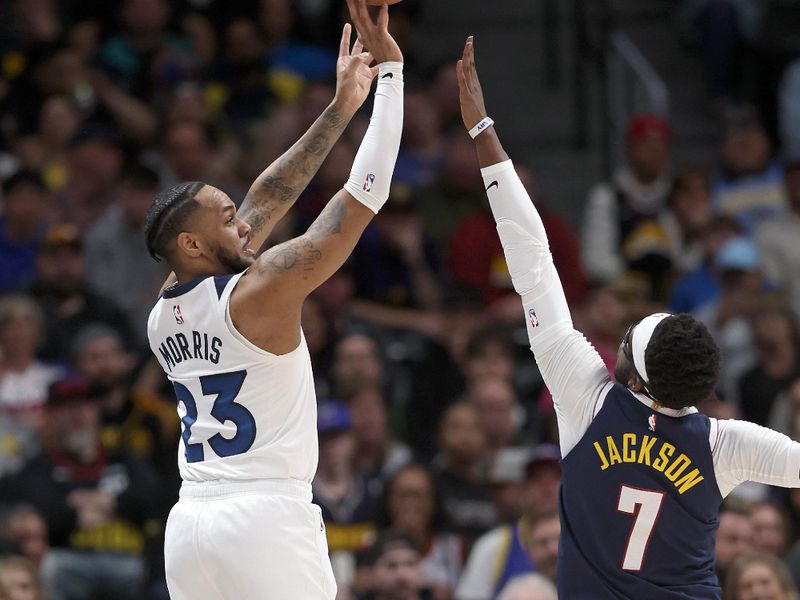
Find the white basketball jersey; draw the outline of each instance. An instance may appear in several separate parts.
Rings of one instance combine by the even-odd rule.
[[[310,356],[302,331],[300,345],[288,354],[274,355],[251,344],[234,328],[229,311],[230,294],[243,274],[201,278],[167,289],[151,311],[148,323],[148,337],[151,348],[175,389],[183,433],[178,455],[181,477],[186,481],[233,480],[253,480],[271,478],[289,478],[312,482],[318,463],[317,410]]]

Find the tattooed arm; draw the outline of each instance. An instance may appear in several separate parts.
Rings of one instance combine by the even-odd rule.
[[[255,180],[248,192],[239,211],[239,216],[251,226],[251,244],[253,248],[260,249],[277,222],[285,215],[317,172],[326,157],[368,95],[374,72],[368,65],[372,60],[371,54],[362,52],[363,47],[358,40],[350,51],[351,26],[347,23],[344,27],[337,64],[337,85],[335,98],[311,127],[292,147],[272,164]]]

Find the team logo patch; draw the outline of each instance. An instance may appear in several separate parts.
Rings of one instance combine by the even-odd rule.
[[[369,173],[366,177],[366,179],[363,186],[363,191],[368,192],[370,192],[373,184],[375,180],[375,175],[371,173]]]
[[[530,308],[528,311],[528,314],[531,325],[535,328],[539,326],[539,321],[536,312],[534,308]]]
[[[180,324],[184,324],[184,319],[180,306],[176,304],[176,305],[173,306],[173,313],[177,324],[182,325]]]
[[[652,414],[648,419],[649,426],[649,430],[655,432],[656,430],[656,415]]]

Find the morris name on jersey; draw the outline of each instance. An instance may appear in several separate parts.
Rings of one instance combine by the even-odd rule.
[[[191,340],[183,333],[178,333],[166,337],[158,346],[159,355],[164,359],[164,363],[171,373],[173,367],[185,360],[197,359],[209,361],[215,365],[219,363],[223,346],[222,340],[215,336],[211,336],[207,333],[191,330]]]
[[[698,468],[691,469],[693,460],[671,443],[666,442],[655,436],[643,434],[640,441],[638,433],[624,433],[621,437],[617,436],[607,435],[604,440],[594,441],[593,445],[598,455],[600,469],[604,471],[615,465],[625,463],[635,463],[642,464],[662,473],[675,487],[680,495],[705,479]]]

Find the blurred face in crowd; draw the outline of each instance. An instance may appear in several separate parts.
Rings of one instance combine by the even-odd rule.
[[[131,32],[137,34],[146,34],[158,32],[165,27],[169,14],[168,7],[165,0],[126,0],[123,6],[121,15],[125,27]]]
[[[710,200],[709,182],[705,175],[698,173],[692,173],[681,176],[676,183],[675,189],[670,199],[670,207],[682,231],[686,234],[700,234],[709,222],[712,215]]]
[[[351,430],[336,430],[319,433],[320,456],[319,461],[321,470],[342,476],[352,474],[356,447],[355,437]]]
[[[525,503],[523,508],[525,513],[530,515],[545,511],[555,511],[558,507],[558,493],[561,477],[561,470],[557,460],[542,460],[528,466],[526,479],[523,489],[523,496]]]
[[[790,597],[772,566],[765,562],[757,560],[753,560],[743,568],[738,578],[733,596],[738,600],[789,600]]]
[[[430,476],[424,469],[415,466],[411,466],[400,469],[389,484],[388,499],[388,510],[391,527],[413,535],[421,531],[428,531],[432,522],[434,510],[434,494],[433,483]]]
[[[383,600],[417,600],[421,583],[421,572],[419,564],[419,555],[417,551],[403,545],[388,550],[377,560],[372,570],[372,583],[376,598]]]
[[[472,405],[460,402],[449,407],[442,416],[440,424],[440,445],[448,460],[461,464],[472,465],[480,459],[485,449],[485,435],[479,421],[478,413]]]
[[[476,382],[469,397],[471,403],[475,406],[481,426],[484,431],[490,447],[497,450],[510,444],[515,432],[515,426],[513,420],[513,409],[516,401],[513,389],[506,380],[497,377],[493,377]]]
[[[441,135],[441,120],[434,103],[429,93],[422,90],[406,91],[405,102],[403,141],[412,148],[418,144],[425,144]]]
[[[590,293],[586,300],[582,315],[585,321],[584,327],[589,335],[602,339],[611,340],[615,343],[620,339],[627,316],[627,309],[625,304],[613,290],[607,288],[603,288]]]
[[[144,224],[146,216],[154,197],[158,194],[158,186],[153,187],[147,183],[130,179],[124,179],[117,188],[116,196],[115,200],[122,210],[129,224],[136,229],[140,229]]]
[[[353,426],[353,430],[359,446],[374,447],[382,447],[388,442],[389,436],[387,426],[387,415],[383,397],[379,388],[371,387],[362,390],[353,397],[348,405]]]
[[[7,523],[6,537],[18,544],[23,555],[35,566],[39,565],[48,547],[48,534],[47,525],[42,517],[37,512],[25,510],[12,514]]]
[[[48,97],[44,102],[39,114],[39,132],[49,144],[56,148],[63,148],[76,135],[80,121],[80,117],[76,106],[68,96],[61,94]]]
[[[728,241],[741,234],[741,230],[735,222],[727,218],[714,218],[709,224],[702,233],[701,242],[705,257],[709,259],[713,258],[717,253]]]
[[[716,542],[716,560],[718,569],[725,569],[736,559],[753,551],[753,527],[750,516],[729,511],[721,513]]]
[[[779,557],[783,555],[787,547],[786,526],[779,510],[771,504],[765,503],[757,505],[750,510],[750,517],[753,528],[753,545],[755,549]]]
[[[0,325],[0,354],[8,359],[12,357],[34,360],[36,349],[39,343],[42,330],[41,318],[33,305],[29,305],[20,302],[8,311],[7,315]]]
[[[431,96],[437,108],[442,121],[446,121],[459,115],[460,113],[460,105],[458,84],[456,72],[449,63],[440,67],[437,71],[431,89]]]
[[[504,345],[494,340],[487,340],[474,355],[466,357],[465,374],[468,380],[473,381],[497,378],[507,380],[511,377],[513,369],[513,359]]]
[[[41,596],[38,583],[33,572],[27,568],[19,564],[10,563],[0,564],[0,596],[5,600],[41,600]]]
[[[8,232],[13,236],[21,241],[26,241],[37,234],[47,216],[47,210],[49,203],[49,196],[46,190],[42,189],[36,183],[23,181],[14,186],[5,196],[3,200],[3,215],[7,224]]]
[[[165,143],[165,153],[167,161],[179,179],[185,181],[199,181],[204,179],[208,171],[213,152],[212,146],[201,125],[188,121],[174,124],[166,134]]]
[[[528,554],[537,571],[552,581],[555,581],[560,534],[561,528],[558,513],[554,513],[548,517],[537,520],[531,527],[527,543]]]
[[[70,192],[79,200],[90,198],[98,194],[106,194],[110,187],[116,183],[122,167],[122,154],[120,148],[109,141],[101,139],[87,139],[71,149],[69,155],[70,185]]]
[[[79,53],[75,50],[68,48],[61,48],[50,56],[35,69],[34,79],[38,87],[45,95],[58,94],[73,94],[77,85],[85,81],[86,77],[85,66]]]
[[[656,132],[649,132],[629,139],[627,147],[629,165],[639,180],[645,183],[651,182],[662,176],[668,167],[669,159],[669,141],[664,134]]]
[[[134,367],[134,358],[126,353],[119,340],[115,336],[99,336],[85,343],[76,357],[75,366],[80,375],[89,382],[106,387],[111,387],[124,382]]]
[[[263,66],[265,50],[255,23],[249,19],[237,19],[229,25],[225,33],[225,52],[228,59],[234,64],[241,65]]]
[[[69,244],[63,244],[40,249],[36,260],[37,272],[39,281],[50,291],[61,297],[68,297],[81,291],[83,287],[85,278],[85,260],[81,250],[77,246]]]
[[[353,334],[341,339],[336,347],[332,369],[332,374],[338,385],[355,386],[359,384],[368,385],[379,385],[382,377],[382,369],[375,342],[367,336],[359,334]]]
[[[784,357],[792,367],[795,361],[795,334],[793,325],[789,315],[779,312],[768,312],[757,315],[753,323],[753,334],[755,343],[762,357]]]
[[[168,127],[180,121],[186,121],[201,124],[209,122],[209,113],[204,103],[201,90],[197,84],[188,82],[183,82],[177,86],[169,97],[165,112],[165,119]]]
[[[261,26],[266,33],[270,43],[276,43],[284,40],[289,34],[294,23],[294,17],[290,0],[260,0],[259,5],[259,18]]]
[[[60,449],[79,458],[95,451],[99,442],[100,408],[95,399],[86,399],[78,399],[47,407],[47,415],[49,423],[57,436]]]
[[[758,172],[764,169],[771,153],[771,144],[765,131],[759,125],[753,124],[736,128],[724,137],[721,147],[721,157],[726,168],[735,176],[743,176]]]

